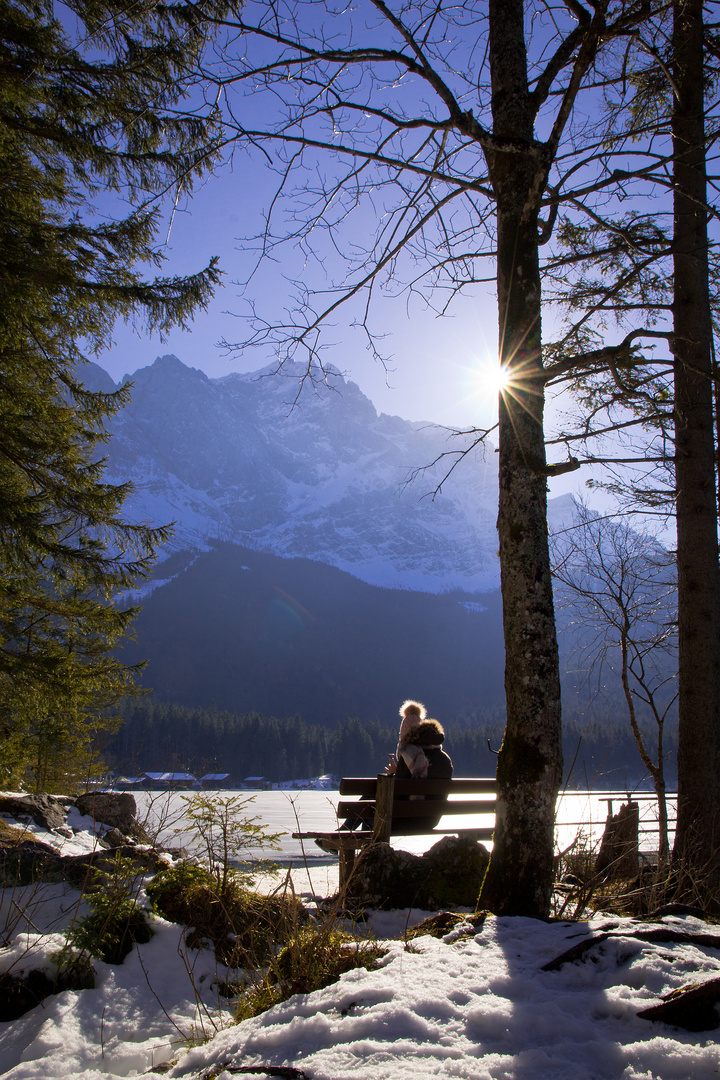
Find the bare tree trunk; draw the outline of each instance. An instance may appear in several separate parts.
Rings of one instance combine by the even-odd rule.
[[[704,111],[703,0],[675,0],[673,45],[676,94],[673,116],[674,162],[674,321],[679,667],[678,822],[673,856],[705,874],[715,864],[712,876],[716,885],[720,878],[717,843],[720,838],[720,604],[714,454],[711,328],[709,313]]]
[[[654,704],[653,695],[646,690],[658,726],[657,765],[654,764],[648,752],[638,723],[634,700],[630,684],[630,667],[628,642],[629,622],[626,615],[624,628],[621,633],[621,680],[629,714],[631,729],[642,760],[652,779],[658,803],[658,865],[661,871],[666,871],[669,859],[666,786],[664,775],[663,742],[663,723]]]
[[[497,272],[501,362],[513,372],[509,390],[501,397],[499,423],[499,532],[506,668],[507,727],[498,759],[497,820],[492,857],[479,902],[499,914],[539,916],[548,914],[552,889],[555,808],[562,773],[559,671],[547,533],[546,466],[543,430],[544,389],[541,358],[541,290],[538,253],[538,207],[544,175],[543,163],[534,147],[533,117],[528,89],[523,0],[489,0],[493,134],[514,141],[514,152],[492,151],[487,156],[497,204],[498,241]],[[517,151],[525,143],[528,153]]]

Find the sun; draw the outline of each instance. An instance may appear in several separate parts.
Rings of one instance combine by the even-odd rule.
[[[508,367],[501,365],[499,361],[495,359],[486,361],[480,364],[477,375],[478,386],[483,393],[496,397],[509,389],[511,380],[511,373]]]

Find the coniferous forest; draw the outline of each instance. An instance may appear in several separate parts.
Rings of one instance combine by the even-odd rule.
[[[333,727],[306,721],[298,715],[281,719],[253,713],[238,715],[223,710],[186,707],[147,700],[128,701],[123,708],[124,724],[105,746],[103,757],[116,772],[134,775],[143,771],[186,770],[197,776],[216,771],[230,773],[230,784],[238,784],[247,776],[262,776],[272,782],[323,775],[375,775],[385,768],[388,752],[395,750],[398,726],[393,719],[365,721],[349,716]],[[570,787],[621,788],[627,784],[633,787],[647,779],[630,728],[620,711],[583,722],[581,718],[566,720],[564,740],[565,777]],[[447,750],[453,759],[456,776],[490,776],[495,774],[495,754],[501,743],[504,724],[500,708],[444,720]],[[668,733],[666,770],[670,783],[674,780],[675,729]]]

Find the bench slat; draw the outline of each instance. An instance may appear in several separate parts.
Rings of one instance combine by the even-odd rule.
[[[414,793],[421,794],[441,794],[449,790],[462,794],[494,794],[496,790],[496,778],[459,778],[450,780],[429,780],[395,779],[395,795]],[[367,795],[374,796],[376,788],[376,778],[342,778],[339,787],[339,794],[344,795]]]
[[[376,778],[343,778],[340,782],[338,791],[342,795],[369,795],[374,796],[376,789]]]
[[[451,801],[429,800],[395,801],[393,805],[393,821],[397,818],[426,817],[430,814],[438,812],[440,802],[443,816],[494,814],[496,809],[495,800],[480,799],[476,800],[463,800]],[[372,818],[374,812],[374,801],[339,801],[337,809],[338,817]]]
[[[315,832],[307,833],[293,833],[291,838],[300,840],[307,839],[313,840],[318,839],[326,840],[336,846],[338,850],[356,850],[370,843],[372,839],[372,833],[364,831],[353,832],[330,833],[325,832],[319,833]]]
[[[337,845],[338,849],[351,850],[357,849],[366,845],[372,840],[372,833],[365,831],[348,832],[337,833],[317,832],[291,834],[293,839],[324,839]],[[436,828],[420,835],[431,837],[448,835],[469,836],[477,840],[493,840],[493,828],[475,828],[469,827],[456,829],[448,828]],[[404,833],[401,828],[393,831],[393,836],[406,836],[419,835],[414,833]]]
[[[405,833],[401,827],[393,829],[392,837],[415,836],[420,835],[429,837],[449,835],[458,836],[469,836],[473,839],[480,841],[492,841],[494,832],[494,828],[490,827],[484,828],[474,828],[470,827],[453,829],[454,828],[436,828],[425,833],[420,834],[409,832]]]

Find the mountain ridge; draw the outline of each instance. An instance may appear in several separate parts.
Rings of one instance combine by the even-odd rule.
[[[314,560],[287,558],[218,541],[206,553],[175,553],[157,573],[172,572],[172,577],[145,599],[135,622],[136,641],[127,641],[122,650],[123,662],[149,661],[140,679],[160,700],[282,717],[298,714],[310,721],[333,725],[348,715],[367,720],[395,717],[400,702],[410,695],[424,701],[437,715],[457,717],[482,705],[497,707],[503,702],[503,652],[499,592],[470,596],[464,592],[438,594],[389,589],[368,584],[342,570]]]
[[[336,369],[328,369],[323,383],[302,382],[305,367],[290,364],[280,375],[267,368],[248,374],[233,372],[214,380],[169,353],[121,380],[134,382],[131,401],[110,424],[107,475],[111,481],[132,481],[135,490],[125,507],[130,519],[155,523],[178,522],[170,550],[205,549],[216,540],[280,554],[318,560],[349,572],[370,584],[432,592],[460,589],[472,593],[496,590],[499,582],[495,521],[497,512],[497,467],[491,445],[470,449],[446,479],[445,474],[462,448],[452,434],[438,426],[377,412],[371,401]],[[115,386],[107,372],[92,365],[85,374],[86,385],[106,391]]]

